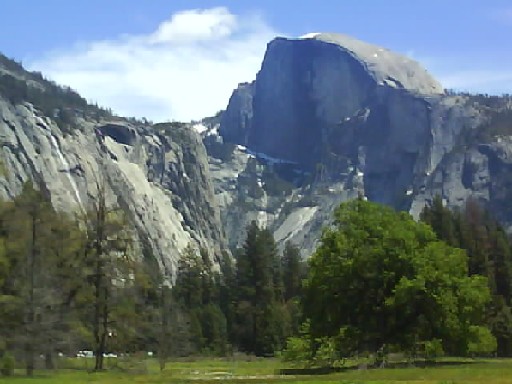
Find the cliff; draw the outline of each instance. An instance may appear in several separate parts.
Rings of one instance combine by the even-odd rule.
[[[494,168],[507,169],[508,160],[504,138],[500,143],[495,137],[483,146],[475,135],[491,118],[492,114],[510,107],[506,99],[488,106],[489,98],[466,95],[446,94],[439,83],[415,61],[381,47],[371,45],[343,35],[329,34],[310,34],[298,39],[277,38],[269,43],[261,68],[253,83],[242,85],[234,91],[219,128],[221,140],[245,146],[247,156],[255,156],[262,165],[293,185],[288,194],[267,208],[268,197],[263,197],[257,202],[239,194],[233,207],[252,205],[247,211],[245,222],[267,213],[267,222],[280,241],[291,240],[303,246],[306,255],[312,250],[320,228],[328,222],[330,209],[341,201],[361,195],[371,200],[387,204],[399,209],[409,210],[416,216],[435,194],[441,194],[449,206],[459,206],[470,196],[477,197],[502,217],[505,223],[512,224],[512,216],[504,214],[496,198],[501,194],[488,191],[491,185],[503,187],[503,171],[497,172]],[[294,169],[295,177],[283,170],[284,164]],[[461,143],[470,134],[472,140],[461,147]],[[294,207],[283,210],[284,205],[294,201]],[[241,211],[237,216],[240,222],[244,221]]]
[[[89,105],[75,93],[40,78],[5,60],[0,69],[0,83],[10,85],[0,95],[0,198],[9,199],[19,193],[24,182],[30,180],[47,191],[55,208],[72,213],[79,213],[88,209],[95,196],[98,183],[106,184],[110,204],[119,206],[124,209],[138,233],[138,244],[144,255],[155,259],[166,276],[172,280],[180,253],[189,243],[207,249],[213,261],[227,248],[209,174],[207,156],[200,137],[187,126],[167,124],[151,125],[112,116],[109,112]]]

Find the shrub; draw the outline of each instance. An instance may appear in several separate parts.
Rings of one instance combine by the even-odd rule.
[[[444,352],[443,347],[442,340],[438,339],[432,339],[434,340],[426,341],[424,344],[425,355],[425,359],[429,361],[435,361],[436,358],[444,356]]]
[[[291,337],[287,339],[286,346],[282,353],[282,357],[284,361],[288,362],[292,362],[295,366],[309,366],[311,363],[311,345],[309,338],[304,336],[298,337]]]
[[[470,332],[470,340],[468,344],[468,354],[471,356],[476,356],[489,355],[496,351],[497,345],[496,338],[492,334],[489,329],[481,326],[471,326],[469,330]]]
[[[8,353],[4,353],[4,354],[0,361],[0,374],[3,376],[12,376],[14,373],[15,364],[15,360],[13,356],[12,355]]]

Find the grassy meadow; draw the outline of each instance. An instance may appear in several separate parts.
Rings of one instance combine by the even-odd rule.
[[[0,383],[31,384],[71,384],[94,383],[110,384],[125,383],[162,383],[224,383],[228,382],[241,383],[368,383],[376,384],[411,383],[448,384],[462,383],[487,384],[499,384],[512,383],[512,359],[473,360],[469,361],[451,361],[449,365],[441,363],[435,367],[419,368],[351,369],[345,371],[322,375],[279,376],[279,369],[285,367],[281,361],[274,359],[229,360],[225,359],[200,359],[193,361],[182,360],[169,362],[165,370],[160,373],[157,361],[153,359],[141,360],[137,363],[125,361],[117,362],[113,359],[108,362],[109,370],[101,373],[89,373],[85,368],[85,359],[75,359],[75,361],[61,362],[61,369],[55,372],[38,371],[33,379],[25,377],[20,369],[13,378],[0,378]],[[92,361],[87,361],[88,365],[92,366]]]

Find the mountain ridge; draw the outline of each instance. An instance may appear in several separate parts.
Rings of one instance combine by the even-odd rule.
[[[451,171],[452,181],[442,174],[454,152],[460,148],[462,137],[478,132],[492,120],[492,115],[510,107],[505,98],[501,106],[490,97],[448,93],[422,68],[412,60],[405,61],[405,72],[425,75],[414,78],[412,83],[382,80],[397,77],[380,69],[390,67],[394,71],[393,65],[385,65],[378,70],[377,78],[370,65],[362,65],[360,57],[388,51],[341,35],[314,34],[298,39],[278,38],[270,42],[261,68],[254,82],[241,84],[233,93],[218,130],[224,141],[245,146],[250,151],[288,160],[300,164],[300,168],[315,175],[309,193],[317,198],[315,214],[309,220],[318,235],[318,223],[328,222],[328,217],[322,211],[332,206],[332,201],[340,202],[358,195],[408,211],[417,217],[423,206],[433,199],[433,194],[440,194],[450,206],[460,206],[468,197],[476,197],[486,204],[497,194],[492,188],[495,172],[487,166],[485,157],[472,156],[482,168],[481,176],[485,181],[471,186],[460,180],[468,178],[467,171]],[[284,237],[302,245],[307,233],[300,235],[301,229],[289,228],[292,235]],[[277,218],[273,230],[282,235],[283,218]],[[478,143],[472,142],[462,151],[473,152]],[[499,151],[497,143],[492,142],[488,153]],[[402,59],[400,55],[389,53],[391,62]],[[451,188],[443,189],[439,178],[444,178]],[[512,223],[512,217],[502,216],[503,222]],[[314,249],[314,244],[309,242],[306,253]],[[456,170],[465,168],[458,159]],[[363,54],[353,53],[364,46]],[[322,187],[334,196],[320,192]],[[348,47],[339,48],[344,44],[353,46],[351,51]]]
[[[434,79],[418,62],[388,49],[374,45],[368,43],[347,35],[336,33],[312,33],[298,38],[299,41],[312,40],[335,45],[350,54],[364,65],[368,71],[372,73],[379,85],[388,85],[393,87],[402,88],[422,94],[443,94],[444,90],[441,84]]]
[[[122,206],[136,231],[138,252],[156,261],[164,275],[171,281],[175,275],[180,252],[190,244],[206,249],[212,260],[217,260],[226,249],[224,236],[208,175],[208,169],[204,147],[197,133],[185,127],[150,126],[144,122],[113,116],[110,112],[91,105],[82,98],[83,108],[74,103],[77,94],[70,90],[51,84],[48,88],[45,80],[36,76],[44,91],[32,93],[32,84],[21,88],[19,82],[12,83],[11,77],[0,76],[0,84],[13,85],[17,87],[0,87],[0,151],[3,173],[0,178],[0,196],[4,199],[11,198],[20,192],[24,182],[31,180],[37,185],[46,189],[56,209],[72,213],[87,208],[94,199],[98,182],[105,184],[109,204]],[[16,94],[20,88],[28,93]]]
[[[331,219],[331,212],[340,202],[360,196],[411,212],[414,216],[439,193],[449,206],[459,206],[469,197],[476,198],[491,208],[508,228],[512,223],[512,212],[505,208],[512,173],[511,154],[512,120],[507,114],[512,105],[510,98],[445,93],[439,83],[414,62],[410,73],[424,75],[399,77],[382,69],[361,63],[363,54],[340,48],[339,35],[322,34],[300,39],[277,38],[270,42],[255,82],[241,84],[233,93],[224,112],[202,120],[199,133],[197,123],[172,123],[154,124],[115,116],[108,110],[89,104],[75,92],[46,81],[41,74],[26,73],[18,63],[0,60],[0,144],[1,148],[0,197],[8,199],[19,193],[23,181],[33,180],[47,189],[56,208],[72,212],[81,203],[85,208],[94,194],[94,187],[99,177],[107,183],[110,202],[119,204],[128,214],[137,232],[141,252],[157,261],[162,272],[172,281],[180,254],[189,243],[207,250],[214,261],[242,244],[245,227],[253,220],[272,231],[281,248],[289,240],[300,246],[305,258],[313,251],[322,229]],[[376,53],[400,60],[401,56],[372,45],[362,43],[370,56]]]

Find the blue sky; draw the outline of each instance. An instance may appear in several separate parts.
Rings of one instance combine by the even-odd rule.
[[[188,120],[209,115],[226,106],[231,91],[239,82],[252,80],[260,66],[266,43],[276,35],[296,37],[309,32],[339,32],[406,54],[421,62],[445,87],[487,93],[512,93],[512,2],[508,0],[324,0],[308,1],[296,0],[220,1],[198,0],[51,0],[24,2],[17,0],[2,0],[2,22],[0,26],[0,51],[23,62],[30,69],[39,70],[57,82],[71,86],[89,99],[110,107],[122,115],[144,116],[156,120]]]

